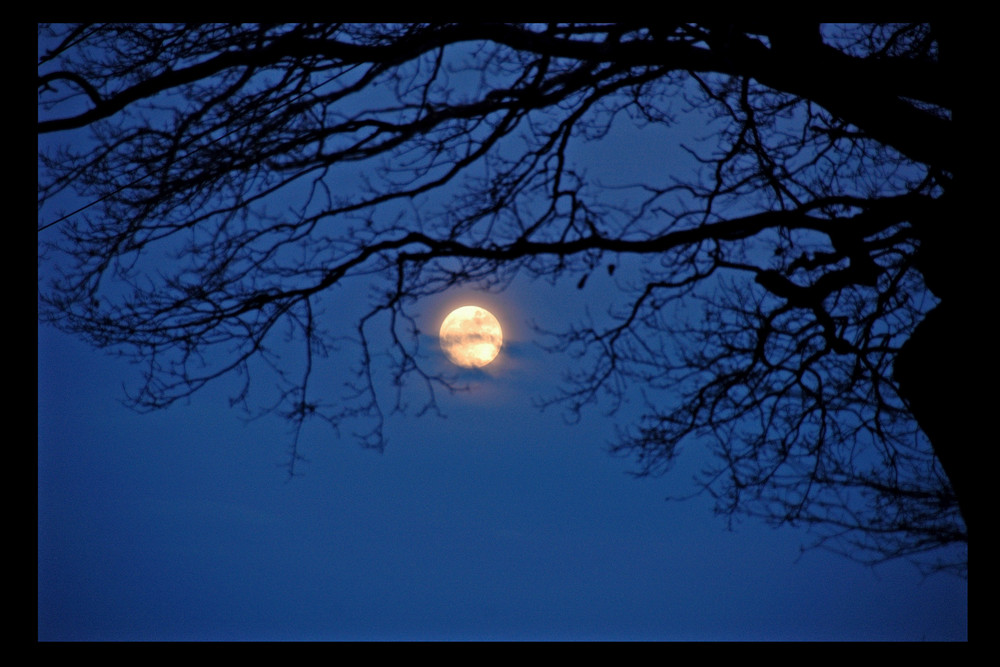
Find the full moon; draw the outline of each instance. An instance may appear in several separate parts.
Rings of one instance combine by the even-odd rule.
[[[499,352],[502,344],[502,332],[498,319],[488,311],[478,306],[463,306],[452,311],[444,320],[441,326],[439,336],[441,346],[451,362],[459,366],[470,368],[482,367],[492,362]]]

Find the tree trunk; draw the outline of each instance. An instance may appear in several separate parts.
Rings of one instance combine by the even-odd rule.
[[[963,325],[965,319],[953,303],[944,301],[931,310],[904,345],[895,362],[894,373],[902,394],[919,425],[927,436],[957,498],[962,516],[968,530],[970,505],[968,494],[970,486],[969,473],[971,468],[970,453],[978,444],[970,422],[977,416],[971,408],[971,395],[975,390],[969,383],[969,364],[980,365],[984,361],[966,355],[970,350],[970,334]]]
[[[971,218],[967,205],[960,205],[964,198],[949,194],[938,200],[941,206],[912,221],[920,237],[920,246],[915,259],[915,267],[922,273],[926,285],[941,301],[919,324],[898,355],[893,372],[901,393],[921,428],[930,440],[936,455],[950,481],[967,528],[971,502],[972,452],[985,445],[982,428],[976,428],[986,413],[981,388],[992,380],[985,369],[991,345],[983,333],[989,330],[980,321],[992,295],[981,292],[983,283],[980,275],[991,262],[987,255],[988,244],[981,239],[958,232],[954,223]]]

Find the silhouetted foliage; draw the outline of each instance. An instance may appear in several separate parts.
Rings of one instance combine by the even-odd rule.
[[[41,25],[38,133],[48,135],[39,168],[40,245],[45,262],[62,270],[59,280],[40,287],[42,318],[99,346],[119,350],[146,364],[146,381],[133,400],[138,408],[161,408],[229,373],[247,380],[234,402],[246,399],[253,364],[269,363],[285,383],[274,410],[295,425],[290,471],[298,459],[300,425],[316,417],[337,427],[361,416],[370,426],[362,442],[383,447],[383,410],[372,373],[371,327],[383,322],[391,337],[392,379],[398,389],[414,380],[426,389],[426,409],[435,409],[435,391],[455,389],[454,379],[431,371],[422,358],[412,307],[419,299],[464,284],[499,290],[519,276],[570,280],[583,290],[594,270],[612,277],[623,290],[619,310],[551,334],[551,347],[579,357],[558,400],[574,413],[597,401],[613,407],[632,390],[648,398],[643,419],[623,427],[614,450],[637,458],[640,474],[663,474],[687,441],[712,449],[716,462],[698,480],[724,514],[752,514],[780,524],[811,524],[821,542],[861,560],[909,557],[966,574],[966,559],[940,547],[967,543],[967,445],[938,423],[951,407],[924,374],[947,327],[923,327],[946,307],[955,246],[942,223],[954,216],[956,171],[948,32],[938,25],[653,24],[249,25]],[[616,121],[665,128],[702,118],[704,139],[683,147],[700,168],[674,168],[664,147],[663,169],[646,182],[606,187],[589,176],[574,148],[605,136]],[[346,395],[321,400],[309,382],[317,359],[338,344],[319,310],[336,303],[337,287],[360,277],[378,287],[356,324],[357,365]],[[274,343],[289,333],[303,342],[304,370],[293,378],[274,355]],[[60,221],[47,207],[71,193],[96,205]]]

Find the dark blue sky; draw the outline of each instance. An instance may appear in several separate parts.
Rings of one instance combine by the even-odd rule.
[[[549,355],[513,333],[530,331],[524,321],[548,317],[547,300],[570,301],[573,294],[555,289],[519,294],[516,288],[491,299],[514,339],[470,393],[440,398],[447,417],[402,417],[389,420],[389,448],[380,456],[318,426],[305,431],[303,476],[288,482],[282,466],[288,435],[285,425],[271,418],[245,424],[220,392],[210,390],[161,413],[138,415],[117,402],[136,369],[43,326],[39,328],[39,638],[43,640],[469,639],[762,640],[967,639],[967,582],[946,574],[924,578],[906,561],[869,568],[827,552],[798,550],[808,535],[746,521],[730,532],[703,497],[679,504],[663,498],[683,488],[698,459],[695,451],[667,478],[636,480],[626,474],[630,463],[604,453],[615,422],[629,417],[587,413],[581,423],[567,426],[558,411],[539,412],[531,400],[551,388],[567,360]]]
[[[484,372],[470,373],[472,392],[437,397],[445,417],[397,415],[387,421],[388,448],[380,455],[318,423],[304,429],[299,450],[308,460],[290,482],[284,465],[290,437],[287,424],[270,417],[247,423],[228,403],[234,381],[227,379],[162,412],[140,415],[122,406],[125,388],[135,388],[140,369],[41,324],[38,329],[38,637],[46,640],[967,640],[968,583],[947,573],[926,577],[905,560],[871,568],[822,550],[800,551],[810,535],[746,520],[729,531],[707,497],[668,503],[664,497],[685,492],[700,462],[697,444],[689,445],[675,471],[660,479],[635,479],[627,474],[633,464],[605,452],[616,428],[635,418],[639,405],[627,404],[610,416],[599,408],[585,412],[580,423],[568,424],[559,409],[539,410],[533,402],[553,394],[573,359],[544,352],[530,324],[563,329],[589,309],[599,314],[622,299],[613,279],[597,271],[585,287],[518,281],[501,294],[481,295],[466,289],[427,300],[414,309],[422,331],[435,332],[448,308],[474,303],[489,308],[504,325],[505,349]],[[680,140],[705,129],[696,121],[663,134],[618,133],[573,155],[594,174],[635,181],[651,170],[681,169]],[[352,355],[335,353],[317,365],[313,392],[329,386],[328,400],[336,400]],[[337,292],[324,317],[346,317],[363,309],[369,286],[359,283]],[[433,338],[426,339],[424,361],[431,366],[447,363]]]

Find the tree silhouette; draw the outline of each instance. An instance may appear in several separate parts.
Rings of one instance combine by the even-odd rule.
[[[961,400],[960,379],[937,351],[959,343],[961,242],[942,223],[958,215],[950,32],[940,25],[698,24],[248,25],[40,25],[38,133],[50,134],[39,154],[40,253],[60,278],[40,288],[40,317],[101,347],[122,351],[145,364],[145,383],[133,398],[136,408],[159,409],[228,374],[243,375],[233,403],[246,401],[255,364],[269,364],[284,382],[274,410],[294,425],[289,471],[295,473],[301,425],[314,417],[339,427],[358,417],[367,423],[363,444],[382,448],[384,411],[403,408],[402,388],[412,382],[426,390],[423,410],[436,409],[435,392],[461,386],[426,365],[412,309],[420,299],[465,284],[498,290],[519,276],[573,280],[581,290],[595,270],[613,276],[622,289],[621,309],[550,334],[551,347],[579,357],[558,399],[572,414],[595,402],[614,404],[636,387],[648,400],[640,422],[622,427],[615,451],[637,458],[640,474],[664,474],[688,440],[711,447],[716,461],[698,480],[723,513],[812,526],[821,543],[867,561],[907,556],[965,575],[967,559],[941,547],[967,544],[969,441],[951,422]],[[644,127],[663,127],[702,118],[704,139],[683,147],[699,166],[650,174],[650,181],[608,188],[590,177],[573,150],[605,136],[622,118]],[[315,360],[339,344],[319,310],[335,302],[338,286],[360,278],[377,284],[377,296],[355,323],[357,360],[346,394],[324,403],[310,386]],[[389,331],[395,405],[382,406],[371,371],[375,325]],[[293,377],[275,355],[275,341],[290,334],[302,343],[305,370]],[[72,193],[86,207],[68,216],[49,211]]]

